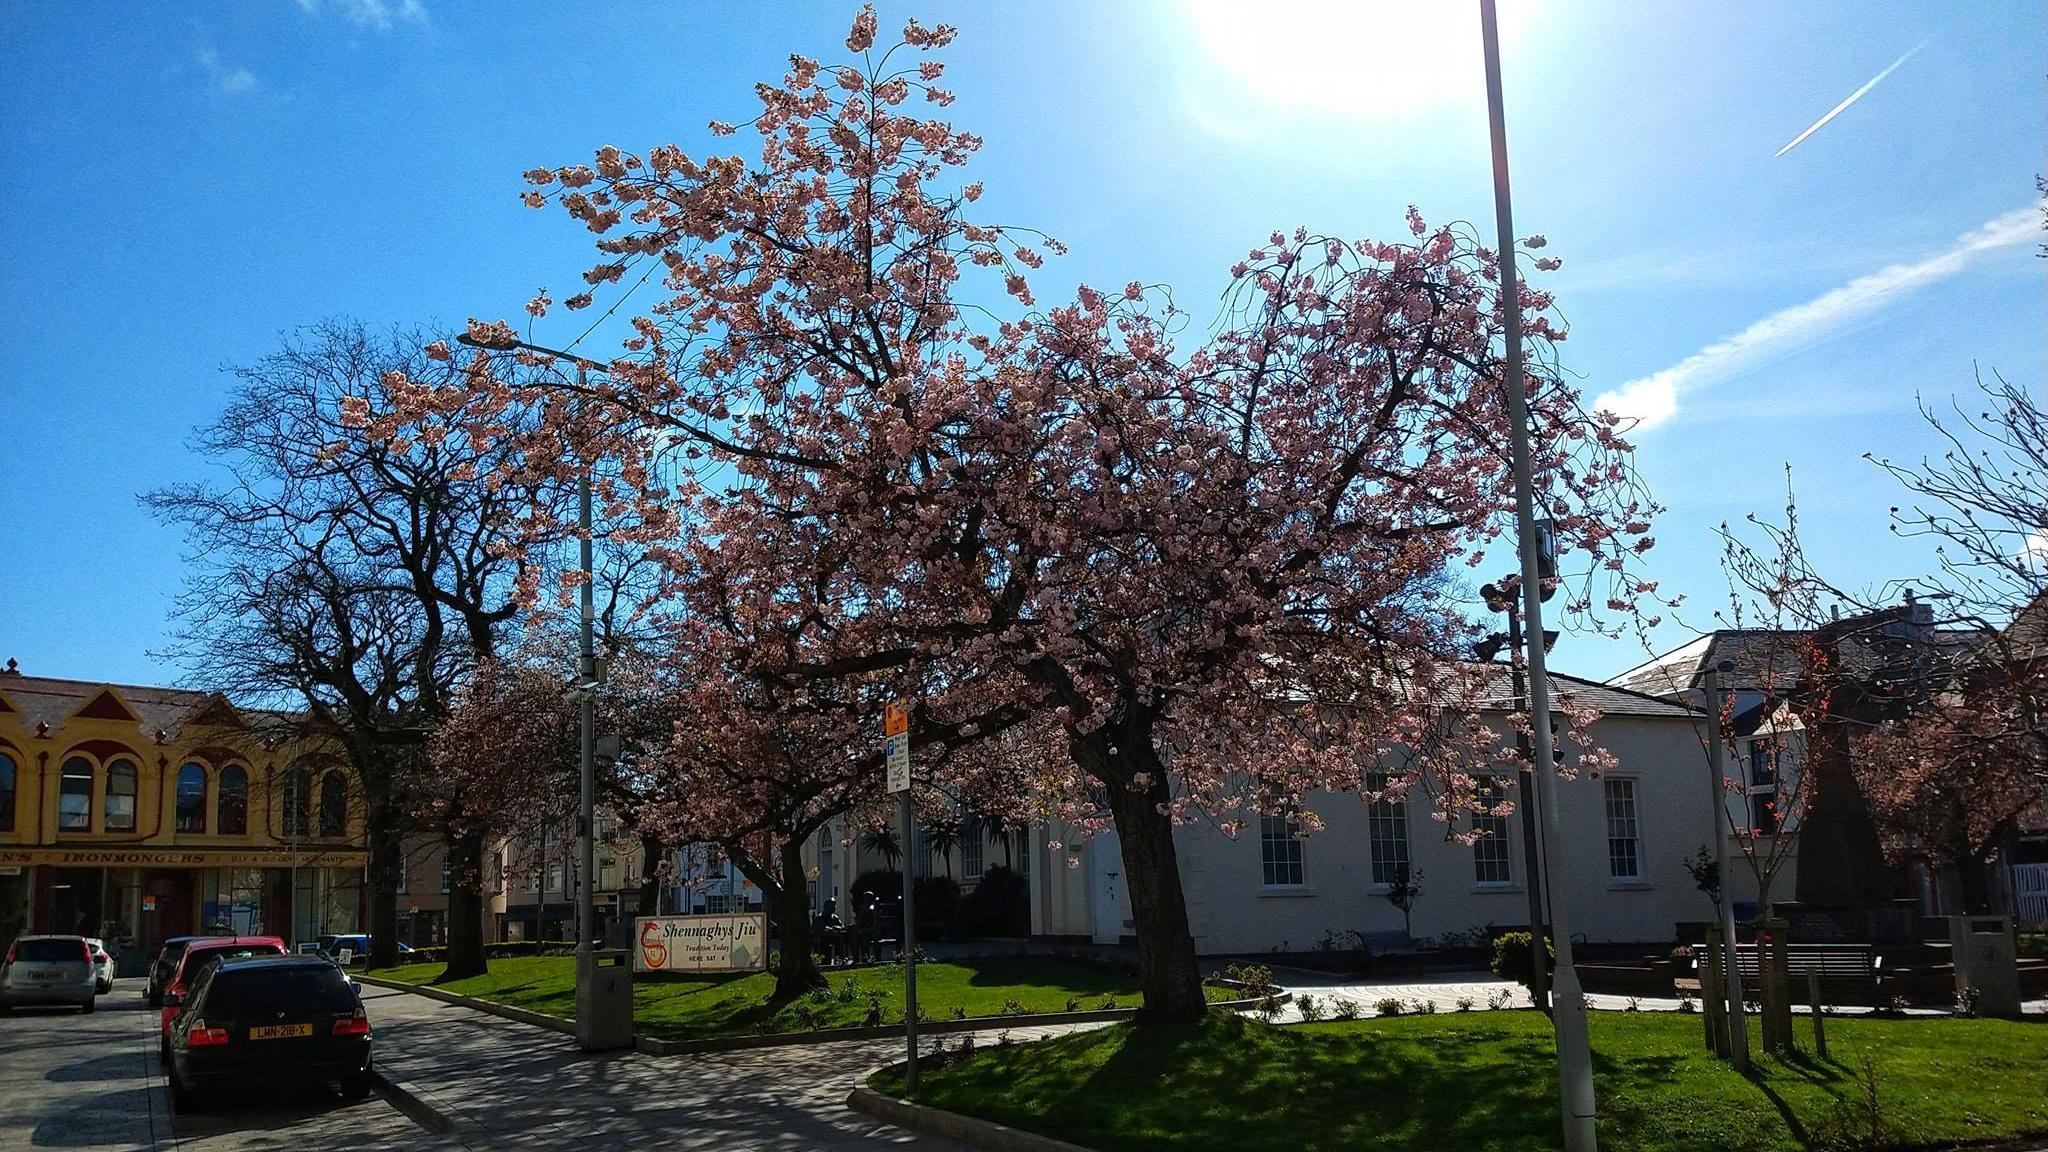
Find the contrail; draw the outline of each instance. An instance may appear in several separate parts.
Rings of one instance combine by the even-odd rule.
[[[1775,153],[1773,158],[1783,156],[1860,99],[1919,50],[1928,41],[1924,39],[1911,49],[1858,88],[1826,114],[1799,134]]]

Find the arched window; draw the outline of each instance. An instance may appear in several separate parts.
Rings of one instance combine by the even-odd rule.
[[[14,815],[16,792],[17,768],[15,761],[6,753],[0,751],[0,831],[12,831],[15,826]]]
[[[207,776],[205,767],[196,763],[188,763],[180,769],[177,782],[176,805],[176,830],[180,832],[204,832],[206,827],[206,806]]]
[[[228,765],[221,770],[217,788],[216,832],[225,835],[241,835],[247,832],[247,800],[248,784],[246,771],[238,765]]]
[[[91,827],[91,809],[93,796],[95,770],[91,762],[82,757],[73,757],[64,762],[60,786],[58,824],[60,830],[90,831]]]
[[[103,831],[132,831],[136,824],[137,769],[131,761],[117,760],[108,765],[106,789],[103,808]]]
[[[285,773],[283,781],[283,798],[285,833],[289,836],[304,836],[308,834],[308,808],[310,797],[310,775],[304,767],[293,767]]]
[[[341,772],[330,772],[321,779],[319,811],[319,835],[326,837],[337,837],[345,834],[347,819],[347,779]]]

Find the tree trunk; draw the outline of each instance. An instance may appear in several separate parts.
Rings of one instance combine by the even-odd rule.
[[[366,964],[371,969],[396,967],[398,955],[398,885],[402,871],[403,843],[396,810],[387,789],[379,789],[366,797],[365,817],[368,858],[370,948]]]
[[[825,983],[813,956],[809,915],[808,888],[802,854],[803,840],[792,837],[781,844],[779,887],[772,895],[780,952],[775,999],[780,1001],[793,999]]]
[[[1127,743],[1123,760],[1132,773],[1145,773],[1148,783],[1142,788],[1111,783],[1107,787],[1110,807],[1121,844],[1126,884],[1138,944],[1143,1005],[1136,1020],[1141,1027],[1179,1026],[1201,1021],[1206,1009],[1178,866],[1173,824],[1165,808],[1170,799],[1166,773],[1147,737]]]
[[[662,862],[663,846],[657,839],[649,836],[641,836],[640,843],[642,853],[641,874],[637,904],[637,915],[641,917],[659,916],[660,875],[659,868]]]
[[[485,974],[487,970],[482,929],[484,875],[483,866],[483,842],[481,836],[471,833],[449,838],[448,846],[451,880],[448,908],[446,969],[438,980],[444,982]]]

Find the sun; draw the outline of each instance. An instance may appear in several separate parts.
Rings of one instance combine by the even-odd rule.
[[[1237,90],[1236,95],[1279,110],[1353,117],[1407,115],[1439,105],[1484,103],[1477,0],[1177,0],[1199,49],[1215,67],[1218,81]],[[1500,13],[1503,53],[1510,52],[1520,30],[1530,22],[1536,0],[1505,0]]]

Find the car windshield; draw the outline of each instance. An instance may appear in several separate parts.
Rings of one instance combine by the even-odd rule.
[[[328,967],[248,968],[216,971],[205,999],[208,1011],[262,1013],[294,1010],[312,1012],[346,1012],[355,1009],[355,1000],[346,980],[337,968]]]
[[[196,971],[199,966],[216,963],[226,959],[243,958],[257,956],[281,955],[282,951],[274,945],[262,944],[250,944],[230,947],[197,950],[188,955],[185,966],[188,971]]]
[[[20,962],[50,963],[69,962],[82,962],[85,958],[84,946],[78,939],[44,938],[44,939],[21,939],[15,945],[15,961]]]

